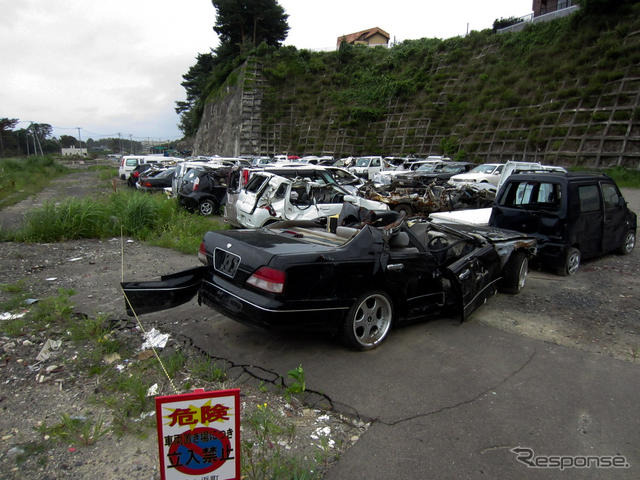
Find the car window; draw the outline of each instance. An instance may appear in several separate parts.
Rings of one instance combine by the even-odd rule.
[[[599,190],[597,185],[584,185],[578,187],[578,196],[580,204],[580,212],[591,212],[600,210],[600,205]]]
[[[373,159],[371,163],[371,165],[375,167],[380,166],[380,160],[378,159]]]
[[[137,166],[138,164],[138,160],[136,159],[127,159],[126,162],[126,166]]]
[[[275,199],[284,199],[286,194],[288,183],[281,183],[273,195],[274,200]]]
[[[361,167],[368,167],[370,162],[370,159],[366,158],[361,158],[356,161],[356,165],[354,166]]]
[[[607,209],[611,208],[615,208],[619,206],[619,195],[616,187],[612,184],[606,183],[601,184],[602,188],[602,192],[605,206]]]
[[[501,165],[499,166],[498,166],[494,172],[494,174],[501,174],[504,167],[505,166]]]
[[[200,170],[195,168],[190,170],[184,175],[183,180],[186,182],[191,182],[197,177],[200,172]]]
[[[267,178],[261,175],[253,175],[247,184],[245,188],[246,191],[249,192],[254,193],[258,191],[266,179]]]
[[[554,211],[559,209],[561,204],[561,186],[557,184],[547,182],[525,181],[508,183],[504,193],[500,200],[500,205],[519,208],[536,208]]]

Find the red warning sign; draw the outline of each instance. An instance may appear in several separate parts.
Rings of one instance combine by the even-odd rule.
[[[162,480],[171,480],[192,479],[196,477],[200,480],[240,480],[240,437],[239,389],[210,392],[198,391],[181,395],[156,397],[156,407],[161,475]]]

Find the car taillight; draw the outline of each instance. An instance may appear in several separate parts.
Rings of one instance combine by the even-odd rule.
[[[203,264],[207,265],[207,253],[205,245],[205,244],[204,240],[200,245],[198,253],[198,258]]]
[[[150,187],[148,188],[152,187],[152,184],[149,182],[145,182],[144,185],[146,187]]]
[[[277,214],[275,210],[272,206],[273,205],[267,205],[261,208],[267,209],[270,215],[271,216],[275,217]]]
[[[134,178],[138,178],[140,174],[140,172],[136,171],[135,170],[132,174]]]
[[[261,267],[251,275],[247,281],[247,283],[255,287],[271,293],[282,293],[284,288],[285,279],[286,277],[285,272],[273,269],[269,267],[264,266]]]
[[[200,178],[198,177],[194,180],[193,185],[192,191],[197,191],[199,186]]]
[[[246,185],[248,182],[250,174],[248,169],[243,169],[242,171],[243,185]]]

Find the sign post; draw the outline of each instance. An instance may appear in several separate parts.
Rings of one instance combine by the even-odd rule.
[[[156,397],[156,408],[161,480],[171,480],[195,479],[202,480],[240,480],[240,431],[239,388],[220,391],[211,391],[197,390],[191,393],[170,396]]]

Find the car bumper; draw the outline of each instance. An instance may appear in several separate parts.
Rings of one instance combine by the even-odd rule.
[[[212,279],[204,279],[198,295],[199,302],[203,303],[224,315],[243,324],[270,329],[287,330],[307,330],[330,331],[336,329],[341,323],[349,306],[336,304],[334,300],[324,301],[319,301],[313,305],[308,302],[288,302],[265,296],[258,293],[242,289],[214,275]]]

